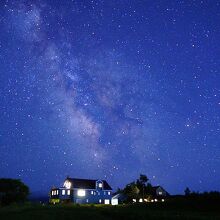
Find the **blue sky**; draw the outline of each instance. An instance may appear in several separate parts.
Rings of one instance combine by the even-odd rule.
[[[20,178],[31,187],[32,191],[46,192],[52,185],[60,185],[67,175],[80,178],[95,178],[106,179],[114,188],[121,187],[135,179],[142,173],[146,174],[153,185],[162,185],[171,193],[183,193],[186,186],[197,191],[219,190],[220,160],[219,136],[220,114],[220,54],[219,1],[152,1],[148,0],[84,1],[0,1],[0,105],[0,177]]]

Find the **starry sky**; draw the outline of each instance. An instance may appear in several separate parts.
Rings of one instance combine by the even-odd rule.
[[[220,190],[219,180],[220,170],[220,1],[209,0],[85,0],[9,1],[1,0],[0,7],[0,177],[20,178],[30,187],[32,192],[47,192],[52,185],[61,186],[67,175],[78,178],[106,179],[113,188],[122,187],[138,177],[140,173],[146,174],[153,185],[162,185],[170,194],[183,193],[186,186],[193,190],[199,191]]]

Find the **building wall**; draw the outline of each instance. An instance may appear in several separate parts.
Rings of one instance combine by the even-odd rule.
[[[75,203],[84,204],[91,204],[89,203],[98,204],[105,204],[106,201],[104,200],[108,200],[110,205],[112,196],[111,190],[93,189],[72,189],[60,188],[58,189],[54,190],[51,191],[50,196],[51,199],[58,199],[58,197],[60,201],[66,202],[71,201]],[[56,193],[56,195],[52,195],[52,191],[54,192],[55,191]],[[80,194],[78,190],[82,190],[80,192]]]
[[[109,190],[99,190],[97,189],[85,190],[85,196],[79,196],[78,193],[78,189],[75,189],[73,195],[73,202],[76,203],[85,204],[89,203],[100,204],[104,204],[105,202],[105,200],[109,200],[109,205],[111,202],[111,191]]]

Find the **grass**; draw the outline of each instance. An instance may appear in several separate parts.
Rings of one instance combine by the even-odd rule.
[[[194,206],[191,204],[178,203],[170,202],[160,203],[136,205],[121,205],[117,206],[99,205],[75,205],[71,204],[61,205],[44,205],[36,204],[14,205],[0,208],[0,219],[15,220],[46,220],[50,219],[57,220],[63,219],[72,220],[81,220],[86,219],[93,220],[99,220],[104,219],[108,220],[113,219],[127,220],[142,219],[168,219],[170,220],[175,219],[179,220],[186,219],[199,219],[203,220],[210,219],[220,219],[220,212],[218,206],[220,205],[213,206],[202,204],[194,204]]]

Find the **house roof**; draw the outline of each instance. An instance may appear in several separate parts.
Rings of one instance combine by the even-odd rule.
[[[113,199],[124,200],[126,200],[127,196],[122,193],[119,193],[115,195],[111,198]]]
[[[70,181],[74,189],[75,188],[92,189],[96,189],[96,183],[98,180],[99,179],[94,180],[90,179],[86,179],[72,178],[68,178],[70,177],[66,178],[66,180]],[[104,180],[100,180],[103,182],[103,190],[112,190],[112,189],[108,183]]]
[[[161,190],[165,191],[168,196],[170,194],[161,186],[153,186],[152,189],[152,194],[155,195],[156,195],[156,190],[159,188],[161,188]]]

